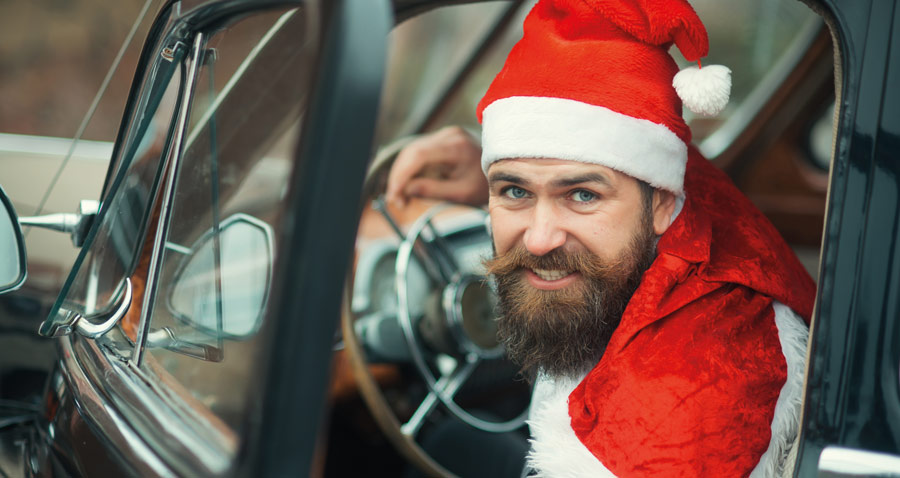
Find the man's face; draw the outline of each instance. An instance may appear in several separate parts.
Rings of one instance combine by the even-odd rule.
[[[527,370],[542,369],[549,374],[574,376],[593,365],[602,353],[642,275],[655,256],[655,237],[667,229],[675,199],[665,193],[654,193],[652,197],[645,197],[637,180],[604,166],[552,159],[511,159],[495,162],[488,171],[490,194],[489,204],[496,256],[487,265],[497,281],[501,316],[498,326],[509,355]]]

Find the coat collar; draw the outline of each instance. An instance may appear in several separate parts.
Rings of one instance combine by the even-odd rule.
[[[643,328],[720,287],[737,285],[746,287],[785,304],[809,323],[815,296],[815,285],[802,265],[774,227],[731,182],[724,173],[713,166],[692,146],[685,176],[685,200],[681,211],[657,244],[657,256],[626,308],[619,326],[610,341],[607,351],[623,347]]]

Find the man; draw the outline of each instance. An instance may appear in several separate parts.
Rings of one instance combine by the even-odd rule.
[[[722,109],[728,70],[708,66],[679,73],[667,50],[673,42],[689,61],[698,61],[708,50],[705,28],[684,0],[543,0],[528,14],[523,35],[477,108],[483,126],[481,166],[487,177],[490,213],[496,256],[487,265],[497,281],[500,304],[500,334],[510,355],[536,378],[529,425],[533,436],[529,465],[543,476],[778,476],[792,461],[787,457],[798,430],[807,331],[815,285],[774,228],[727,179],[690,146],[690,131],[681,116],[681,102],[704,114]],[[470,182],[473,147],[459,129],[442,131],[429,140],[457,153],[447,154],[420,144],[401,154],[389,180],[388,199],[461,190],[430,190],[455,182]],[[443,164],[438,178],[417,173]]]

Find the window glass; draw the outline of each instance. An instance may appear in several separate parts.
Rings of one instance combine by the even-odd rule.
[[[0,144],[0,178],[19,215],[24,216],[73,212],[82,199],[99,199],[116,137],[142,48],[153,19],[165,4],[165,0],[142,0],[135,2],[118,2],[98,8],[93,0],[72,0],[64,2],[23,2],[4,6],[0,21]],[[27,237],[29,273],[25,286],[45,311],[53,305],[79,253],[68,236],[52,230],[27,227],[23,231]],[[72,139],[84,125],[85,130],[74,145]],[[121,52],[120,60],[113,71],[110,66]],[[133,35],[127,45],[123,45],[134,26]],[[90,117],[86,116],[95,100],[96,104]],[[105,83],[103,96],[95,98]]]
[[[122,111],[138,60],[141,47],[155,13],[161,10],[164,0],[99,3],[93,0],[68,0],[64,2],[17,2],[4,4],[0,24],[0,87],[3,105],[0,109],[0,132],[68,138],[74,137],[107,73],[140,13],[145,10],[149,12],[139,25],[93,117],[84,134],[83,139],[112,142],[122,118]]]
[[[304,36],[307,19],[304,10],[263,12],[210,32],[196,78],[184,148],[173,190],[171,215],[160,259],[157,294],[152,300],[147,339],[141,367],[213,425],[240,433],[258,362],[255,358],[262,341],[259,331],[265,318],[273,266],[278,259],[285,200],[293,165],[294,144],[305,105],[312,56]]]
[[[710,55],[702,61],[706,64],[723,64],[733,70],[733,84],[731,100],[725,111],[715,118],[697,118],[685,108],[684,114],[694,133],[694,142],[699,144],[714,133],[748,102],[766,100],[767,96],[760,97],[755,91],[771,88],[767,83],[782,62],[795,62],[804,44],[812,38],[811,31],[822,22],[808,7],[794,0],[762,0],[754,2],[723,2],[719,0],[692,0],[692,4],[707,27],[710,43]],[[446,109],[432,126],[460,125],[476,131],[481,129],[475,115],[475,107],[502,66],[511,48],[522,37],[522,22],[536,1],[523,3],[517,18],[510,23],[500,40],[494,43],[475,69],[464,81]],[[441,32],[447,36],[433,43],[457,45],[461,50],[477,47],[477,42],[465,43],[472,36],[466,28],[470,23],[499,16],[499,12],[484,5],[469,5],[467,9],[457,6],[437,10],[432,15],[447,10],[457,12],[441,17],[458,23],[458,28],[446,27]],[[385,102],[394,110],[386,120],[396,117],[418,117],[414,112],[420,97],[407,97],[408,104],[395,105],[390,101],[407,90],[406,82],[417,80],[415,76],[392,62],[387,79]],[[401,51],[427,58],[441,57],[431,43],[422,43],[420,37],[396,35],[394,39],[395,55]],[[400,26],[409,29],[426,28],[425,23],[433,21],[426,14],[409,20]],[[688,66],[674,46],[671,53],[681,67]],[[390,139],[395,137],[388,135],[379,138]],[[455,73],[445,72],[450,78]],[[403,134],[410,131],[399,129]]]
[[[87,240],[63,289],[42,329],[42,333],[52,333],[53,324],[65,321],[75,314],[86,316],[107,313],[117,305],[124,289],[124,279],[134,269],[137,251],[144,236],[145,225],[160,172],[161,160],[168,152],[166,148],[185,70],[182,63],[189,47],[177,38],[166,38],[156,46],[154,58],[160,58],[151,68],[141,90],[137,107],[120,152],[125,170],[119,173],[113,183],[110,199],[103,205],[95,235]]]
[[[692,0],[692,4],[708,29],[710,48],[709,56],[701,61],[705,64],[722,64],[732,69],[732,88],[730,102],[723,112],[714,118],[698,117],[685,108],[684,115],[691,127],[695,143],[700,144],[715,133],[727,122],[745,108],[753,111],[768,99],[774,88],[773,82],[780,83],[783,77],[798,60],[814,36],[815,30],[822,22],[820,17],[802,3],[795,0],[761,0],[753,2],[723,2],[719,0]],[[728,144],[723,144],[716,148],[702,148],[707,155],[719,153]],[[671,51],[681,67],[688,66],[674,47]],[[734,138],[725,138],[728,143]]]
[[[509,2],[491,2],[456,6],[435,9],[404,22],[393,29],[389,36],[389,59],[376,140],[388,141],[413,131],[428,112],[422,108],[428,108],[435,98],[449,83],[487,32],[508,6]],[[418,61],[409,61],[414,57]]]

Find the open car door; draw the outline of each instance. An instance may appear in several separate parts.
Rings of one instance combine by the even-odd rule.
[[[232,1],[167,1],[158,13],[142,52],[103,192],[101,206],[62,293],[41,328],[42,335],[59,337],[60,360],[47,391],[45,414],[24,460],[36,475],[145,476],[305,476],[311,473],[325,398],[345,271],[349,266],[364,174],[369,159],[391,15],[387,0]]]
[[[900,189],[900,96],[895,85],[900,84],[900,7],[894,2],[843,0],[824,0],[817,3],[831,29],[835,43],[837,108],[832,164],[815,317],[811,333],[807,381],[796,477],[896,476],[900,467],[900,337],[898,333],[900,264],[897,238],[900,234],[900,211],[897,194]]]

